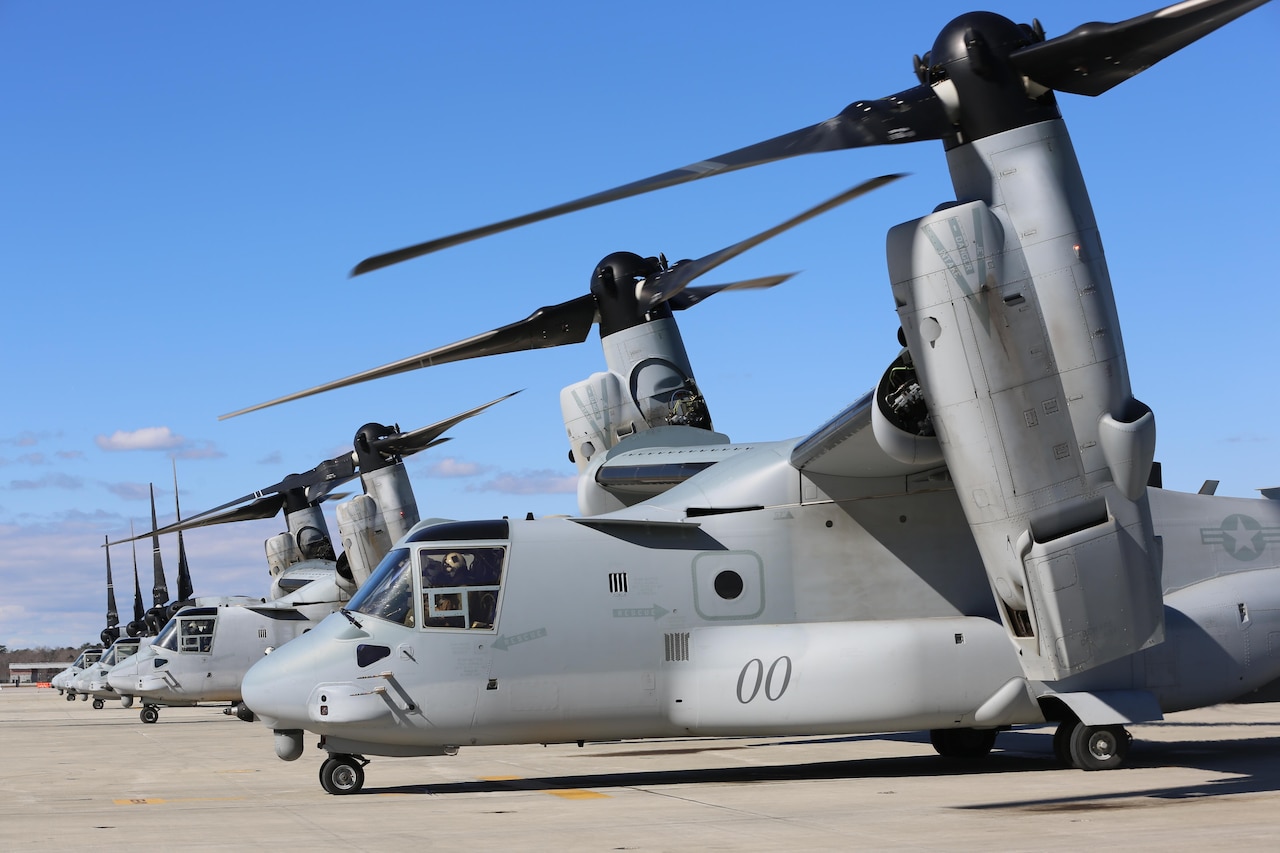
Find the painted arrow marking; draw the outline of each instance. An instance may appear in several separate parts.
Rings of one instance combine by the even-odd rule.
[[[669,611],[655,604],[652,608],[631,608],[613,609],[613,615],[616,618],[651,618],[656,620],[669,613]]]
[[[544,627],[531,631],[509,637],[501,636],[492,644],[492,648],[500,650],[505,650],[514,645],[538,639],[547,635],[547,631]]]

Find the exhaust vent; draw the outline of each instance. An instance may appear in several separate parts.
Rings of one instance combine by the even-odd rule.
[[[665,658],[666,662],[689,661],[689,651],[690,634],[686,632],[664,634]]]

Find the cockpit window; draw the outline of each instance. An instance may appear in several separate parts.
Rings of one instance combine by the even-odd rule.
[[[99,660],[103,654],[103,649],[91,649],[85,651],[83,655],[84,660],[82,666],[86,668],[99,661]]]
[[[111,645],[99,661],[102,666],[110,667],[137,653],[140,644],[137,638],[121,638]]]
[[[348,603],[347,610],[403,624],[408,618],[411,622],[413,607],[413,577],[409,570],[411,557],[409,549],[395,549],[388,553],[366,582]]]
[[[443,546],[433,543],[416,551],[421,591],[419,624],[425,628],[490,629],[494,627],[506,548],[497,546]]]
[[[493,545],[447,545],[431,542],[391,551],[348,604],[349,611],[391,621],[402,625],[429,628],[491,629],[494,625],[506,548]]]
[[[203,616],[179,619],[180,627],[180,651],[192,653],[210,653],[212,643],[215,617],[208,617]]]
[[[159,633],[152,645],[157,649],[165,649],[176,652],[177,650],[177,638],[178,624],[176,619],[171,619]]]

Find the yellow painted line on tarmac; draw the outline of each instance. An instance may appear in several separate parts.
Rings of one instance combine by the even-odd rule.
[[[138,798],[116,799],[112,801],[114,805],[156,805],[191,802],[215,802],[244,801],[246,797],[192,797],[190,798]]]

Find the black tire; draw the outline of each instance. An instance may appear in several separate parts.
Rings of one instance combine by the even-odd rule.
[[[997,730],[989,729],[957,728],[959,729],[936,729],[930,731],[930,741],[939,755],[945,758],[972,760],[986,757],[994,746]]]
[[[1053,749],[1056,760],[1063,768],[1071,768],[1075,766],[1072,758],[1070,744],[1071,736],[1075,728],[1080,725],[1078,720],[1071,718],[1060,723],[1053,736]]]
[[[364,782],[364,770],[359,760],[353,756],[346,755],[330,756],[321,766],[319,776],[322,786],[329,794],[344,795],[357,793],[362,789]]]
[[[156,723],[159,715],[158,710],[155,706],[145,705],[140,712],[140,718],[143,723],[150,724]]]
[[[1086,726],[1080,723],[1072,731],[1070,738],[1070,751],[1073,764],[1079,769],[1089,771],[1114,769],[1122,765],[1128,754],[1132,736],[1121,726]]]
[[[101,698],[94,698],[92,702],[92,707],[96,710],[102,710],[105,705],[105,701]]]
[[[75,694],[72,692],[67,692],[65,695],[66,700],[70,702],[75,700]]]

